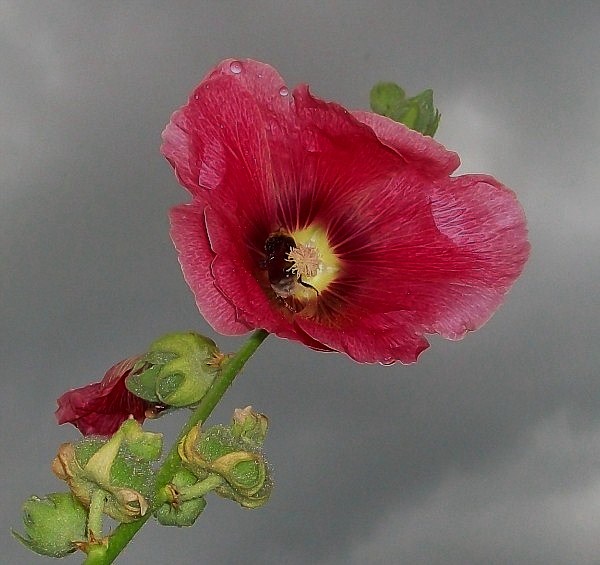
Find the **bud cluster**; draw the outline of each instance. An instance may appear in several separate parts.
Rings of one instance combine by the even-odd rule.
[[[190,471],[201,481],[217,477],[221,481],[213,491],[220,496],[237,501],[243,507],[256,508],[266,504],[273,486],[268,465],[261,451],[261,447],[265,437],[268,424],[265,416],[254,412],[249,407],[243,410],[236,410],[232,426],[215,426],[203,432],[199,425],[193,428],[179,444],[179,453],[184,467]]]
[[[219,425],[203,430],[197,425],[173,448],[159,470],[155,464],[161,458],[163,434],[143,431],[141,424],[145,418],[158,415],[168,409],[194,406],[202,400],[229,360],[210,339],[192,332],[166,335],[152,344],[144,355],[129,358],[111,367],[102,381],[65,393],[59,400],[58,418],[60,423],[71,422],[86,436],[77,442],[62,443],[52,463],[53,474],[68,485],[69,492],[48,494],[45,498],[31,497],[23,506],[24,535],[14,532],[15,537],[31,550],[41,555],[60,557],[79,549],[88,555],[86,562],[103,563],[110,548],[110,536],[103,535],[103,520],[106,515],[122,524],[131,523],[153,515],[162,525],[191,526],[206,507],[205,495],[210,492],[237,501],[242,507],[255,508],[267,503],[272,487],[269,468],[261,450],[268,427],[267,418],[248,407],[235,410],[232,423],[228,426]]]

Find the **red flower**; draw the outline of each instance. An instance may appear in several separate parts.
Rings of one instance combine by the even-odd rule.
[[[125,382],[127,377],[131,374],[140,357],[133,357],[119,362],[108,370],[101,382],[90,384],[80,388],[71,390],[63,394],[58,400],[58,408],[55,413],[59,424],[70,423],[77,427],[84,436],[93,435],[109,436],[116,432],[122,423],[131,415],[141,424],[149,413],[153,411],[154,405],[134,395],[126,389]]]
[[[353,112],[313,97],[304,84],[290,93],[273,67],[254,61],[225,60],[209,73],[194,91],[186,105],[174,113],[163,134],[162,150],[183,186],[191,193],[192,201],[171,210],[172,236],[185,277],[194,294],[200,311],[217,331],[237,335],[259,327],[283,337],[300,341],[316,349],[342,351],[359,362],[412,362],[429,345],[423,334],[436,333],[455,340],[486,323],[522,270],[528,255],[524,214],[513,193],[494,179],[483,175],[448,176],[459,166],[459,157],[438,143],[384,117],[367,112]]]

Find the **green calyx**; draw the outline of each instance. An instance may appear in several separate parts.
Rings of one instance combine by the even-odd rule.
[[[441,115],[433,103],[433,93],[432,89],[427,89],[413,97],[407,98],[403,89],[393,82],[380,82],[373,87],[370,93],[370,104],[373,112],[385,116],[427,136],[433,137],[438,127]]]
[[[139,369],[126,380],[126,387],[135,395],[148,401],[174,407],[181,407],[193,405],[199,402],[209,389],[219,372],[226,357],[221,353],[213,340],[193,332],[167,334],[153,343],[148,351],[141,359]]]
[[[23,520],[25,535],[12,531],[13,535],[27,547],[38,554],[57,558],[63,557],[77,549],[77,545],[86,539],[87,512],[84,506],[69,493],[52,493],[43,498],[32,496],[23,504]]]

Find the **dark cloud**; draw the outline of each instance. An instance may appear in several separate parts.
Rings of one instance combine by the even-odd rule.
[[[0,1],[0,117],[0,200],[3,403],[0,419],[3,431],[2,545],[9,563],[35,560],[8,538],[8,528],[17,524],[20,504],[27,495],[61,488],[46,471],[57,445],[76,434],[53,426],[54,399],[67,389],[100,377],[114,361],[143,350],[158,334],[177,329],[210,330],[199,317],[168,238],[166,209],[186,198],[158,151],[161,129],[195,83],[217,60],[232,55],[257,57],[276,65],[291,84],[307,80],[316,94],[364,107],[369,87],[381,78],[402,81],[411,91],[433,86],[444,116],[438,138],[461,153],[464,171],[487,171],[516,189],[528,215],[533,249],[531,261],[503,307],[484,329],[455,344],[436,339],[414,367],[359,366],[340,356],[307,351],[296,344],[269,339],[216,412],[215,419],[227,420],[233,407],[252,404],[269,414],[273,429],[267,448],[277,476],[273,499],[266,508],[251,513],[214,498],[193,531],[144,528],[124,559],[156,563],[177,558],[180,563],[348,563],[592,563],[598,554],[600,409],[597,284],[600,278],[598,174],[600,13],[593,1],[565,4],[461,2],[253,2],[168,2],[41,3]],[[165,423],[173,434],[179,419],[172,417]],[[222,339],[233,350],[241,341]]]

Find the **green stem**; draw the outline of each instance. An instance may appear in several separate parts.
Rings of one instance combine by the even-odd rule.
[[[225,481],[220,475],[212,474],[202,481],[199,481],[193,485],[179,489],[178,501],[183,502],[204,496],[209,492],[222,485]]]
[[[102,523],[104,506],[106,501],[106,493],[100,489],[93,491],[88,512],[87,531],[88,540],[99,539],[102,537]]]
[[[247,361],[254,353],[269,334],[264,330],[256,330],[236,354],[227,363],[221,372],[188,420],[170,450],[157,474],[156,493],[163,493],[165,488],[179,468],[181,462],[178,452],[178,445],[181,440],[193,427],[207,419],[235,378],[240,372]],[[153,507],[149,509],[145,516],[134,522],[120,524],[110,536],[105,558],[99,565],[108,565],[114,561],[137,532],[142,527],[152,514],[154,510],[164,502],[164,496],[158,496]],[[83,565],[90,565],[86,559]]]

